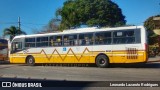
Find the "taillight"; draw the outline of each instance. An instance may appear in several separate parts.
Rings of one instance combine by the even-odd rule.
[[[145,51],[149,52],[148,51],[148,45],[149,44],[145,43]]]
[[[145,43],[145,49],[146,57],[145,55],[146,59],[146,63],[148,60],[148,56],[149,50],[148,49],[148,45],[149,44]]]

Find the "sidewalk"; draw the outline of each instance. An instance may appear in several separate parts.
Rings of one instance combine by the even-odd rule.
[[[160,56],[155,56],[157,57],[149,57],[148,62],[159,62],[160,64]]]

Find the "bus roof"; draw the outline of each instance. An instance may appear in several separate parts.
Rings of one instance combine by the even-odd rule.
[[[81,28],[73,29],[65,30],[62,32],[51,33],[39,34],[25,35],[21,35],[14,37],[14,39],[18,38],[31,37],[38,37],[48,35],[46,36],[57,35],[70,34],[79,33],[83,33],[81,32],[85,33],[92,32],[107,31],[108,30],[109,31],[116,30],[131,29],[139,28],[143,28],[143,26],[124,26],[126,27],[121,27],[107,28],[92,27],[86,28]]]

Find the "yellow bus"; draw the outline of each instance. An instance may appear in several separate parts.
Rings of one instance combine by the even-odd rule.
[[[13,42],[12,40],[11,44],[10,63],[25,63],[29,65],[33,65],[39,63],[77,63],[89,63],[95,64],[99,67],[107,67],[112,63],[134,63],[147,62],[148,57],[147,52],[147,37],[145,28],[142,26],[129,26],[125,27],[105,28],[92,27],[88,28],[81,28],[69,30],[66,30],[62,32],[43,34],[23,35],[14,37]]]
[[[8,40],[4,39],[0,39],[0,60],[8,60]]]

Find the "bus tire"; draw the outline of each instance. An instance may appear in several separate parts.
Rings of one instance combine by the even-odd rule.
[[[28,56],[26,61],[27,65],[32,66],[36,65],[35,64],[35,60],[33,56]]]
[[[102,54],[103,55],[98,55],[96,58],[96,65],[101,68],[105,68],[109,66],[109,60],[107,56]]]

